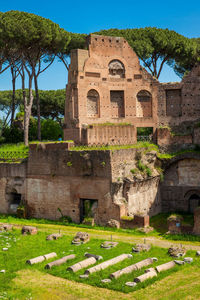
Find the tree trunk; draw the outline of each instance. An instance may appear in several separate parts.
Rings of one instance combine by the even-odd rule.
[[[33,102],[32,86],[33,74],[34,73],[28,73],[29,77],[29,87],[28,102],[27,99],[25,88],[25,77],[24,68],[22,65],[22,76],[21,74],[22,80],[22,89],[23,93],[24,109],[24,142],[25,146],[28,146],[29,138],[29,125],[31,114],[31,110]]]
[[[16,76],[14,68],[14,66],[11,66],[12,83],[12,97],[11,112],[11,125],[12,127],[15,113],[15,93],[16,87],[15,89],[16,83]]]
[[[38,85],[37,78],[36,74],[34,74],[34,78],[35,92],[36,97],[37,109],[37,137],[40,142],[41,140],[41,126],[40,111],[40,101],[39,96]]]
[[[24,143],[27,147],[28,145],[28,132],[27,132],[29,121],[27,119],[28,115],[27,117],[27,101],[25,87],[25,77],[24,68],[22,65],[22,71],[21,75],[22,83],[22,92],[23,96],[24,110]]]

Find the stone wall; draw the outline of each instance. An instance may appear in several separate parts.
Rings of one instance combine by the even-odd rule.
[[[188,211],[193,212],[200,204],[200,155],[196,153],[185,153],[174,158],[163,162],[164,176],[164,181],[159,185],[160,179],[159,174],[154,172],[152,176],[135,177],[131,172],[131,168],[135,168],[139,157],[144,162],[151,166],[152,172],[156,171],[152,168],[158,163],[155,151],[147,152],[142,149],[125,149],[109,151],[71,151],[66,143],[56,144],[30,145],[30,152],[28,161],[20,164],[0,164],[0,179],[1,183],[0,194],[0,213],[11,213],[10,205],[14,199],[14,194],[20,195],[21,199],[27,204],[29,215],[33,217],[42,218],[57,219],[61,216],[58,207],[64,215],[70,216],[74,222],[80,222],[82,216],[81,208],[83,203],[86,199],[92,201],[97,201],[97,209],[95,213],[95,223],[105,225],[111,218],[120,221],[122,216],[148,215],[151,216],[160,212],[177,211]]]
[[[157,143],[162,151],[167,152],[176,152],[180,150],[189,149],[193,143],[193,138],[192,134],[180,135],[176,135],[171,132],[168,128],[158,128],[157,131]]]
[[[11,204],[15,204],[15,200],[14,197],[16,194],[20,195],[22,201],[23,200],[25,199],[25,185],[26,167],[26,163],[16,164],[10,164],[2,163],[4,164],[0,164],[0,212],[3,213],[12,213],[14,212]]]
[[[71,217],[74,222],[80,222],[80,204],[81,199],[89,199],[98,201],[98,208],[96,213],[95,220],[99,224],[107,222],[110,217],[109,213],[116,215],[119,219],[119,207],[113,208],[112,199],[108,197],[110,190],[110,178],[111,174],[110,155],[110,151],[71,151],[60,149],[59,144],[55,144],[52,150],[51,145],[46,144],[45,147],[39,147],[36,145],[31,145],[27,172],[26,199],[32,216],[39,217],[44,217],[52,219],[56,219],[60,217],[58,210],[59,207],[63,214]]]
[[[178,211],[193,212],[194,210],[200,203],[199,198],[200,200],[200,155],[193,153],[187,153],[171,161],[165,168],[164,176],[164,180],[161,184],[160,191],[161,189],[162,209],[163,212],[174,211]]]
[[[144,180],[140,182],[127,182],[125,185],[124,190],[125,196],[127,200],[128,206],[128,214],[131,215],[147,215],[152,216],[157,214],[161,212],[161,201],[159,193],[159,184],[160,178],[158,177],[154,177],[156,178],[150,178],[146,180]]]

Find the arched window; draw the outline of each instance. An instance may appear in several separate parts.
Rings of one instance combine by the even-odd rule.
[[[137,106],[136,104],[137,112],[137,117],[152,117],[152,97],[151,93],[145,90],[141,90],[137,95]]]
[[[109,71],[109,76],[111,77],[120,78],[124,78],[125,76],[125,70],[124,66],[122,62],[118,60],[113,60],[109,63],[108,67]]]
[[[89,92],[88,90],[87,99],[87,116],[93,118],[98,118],[99,116],[99,94],[96,90],[92,89]]]

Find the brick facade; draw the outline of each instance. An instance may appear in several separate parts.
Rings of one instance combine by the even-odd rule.
[[[102,139],[97,136],[95,130],[92,130],[88,125],[96,125],[101,124],[101,130],[104,143],[132,144],[136,142],[136,127],[153,127],[155,132],[157,125],[157,105],[158,81],[152,77],[140,66],[138,57],[124,38],[90,35],[88,39],[89,46],[87,50],[73,50],[71,54],[71,63],[69,71],[66,95],[65,120],[64,138],[67,140],[71,139],[78,143],[101,143]],[[117,125],[114,134],[108,134],[107,122]],[[121,127],[124,122],[133,125],[127,129]],[[85,142],[85,134],[88,138]],[[120,135],[124,136],[123,141]],[[115,141],[112,141],[113,137]]]
[[[172,145],[171,150],[177,144],[186,146],[193,144],[193,131],[196,125],[200,120],[200,65],[196,65],[190,73],[179,83],[161,83],[150,75],[145,69],[140,66],[138,57],[123,37],[115,37],[92,35],[88,36],[88,50],[72,50],[71,57],[71,63],[68,76],[68,83],[66,91],[66,98],[64,136],[65,140],[73,139],[76,143],[89,144],[97,144],[101,143],[112,144],[132,144],[136,142],[137,138],[137,127],[153,127],[154,139],[156,143],[156,130],[161,126],[168,126],[178,133],[176,137],[170,139],[165,137],[162,141],[162,137],[159,133],[158,144],[162,146],[168,145]],[[119,129],[123,123],[132,125],[122,139],[119,137],[123,130]],[[114,133],[109,133],[106,123],[112,123],[118,125]],[[97,125],[101,125],[101,129],[96,129]],[[195,144],[200,142],[195,138]],[[191,129],[191,122],[195,125]],[[97,134],[98,130],[102,134]],[[182,137],[185,135],[191,137]]]

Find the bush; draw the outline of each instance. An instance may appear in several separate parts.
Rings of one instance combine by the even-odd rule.
[[[23,131],[16,127],[6,127],[3,132],[3,136],[5,144],[6,143],[18,143],[23,141]]]
[[[46,119],[48,120],[42,120],[41,125],[41,132],[42,140],[58,140],[58,139],[60,135],[62,136],[63,134],[62,129],[59,123],[50,119]]]

